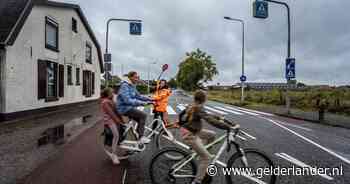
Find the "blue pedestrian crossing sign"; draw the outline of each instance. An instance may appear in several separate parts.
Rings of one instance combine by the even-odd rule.
[[[266,19],[268,16],[268,2],[261,0],[256,0],[253,4],[253,15],[255,18],[259,18]]]
[[[296,78],[295,63],[295,58],[287,58],[286,61],[286,79],[288,80]]]
[[[247,79],[248,78],[244,75],[243,74],[240,78],[241,83],[242,82],[245,82]]]
[[[139,22],[130,22],[130,34],[133,35],[141,35],[142,33],[142,24]]]

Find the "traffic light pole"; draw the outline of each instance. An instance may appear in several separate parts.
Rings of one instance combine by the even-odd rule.
[[[291,30],[290,15],[290,9],[288,4],[287,3],[273,0],[263,0],[265,1],[273,3],[278,4],[285,6],[287,10],[288,26],[288,46],[287,57],[290,58],[291,54],[291,32],[290,34]]]
[[[109,26],[112,21],[116,21],[131,22],[142,22],[142,20],[132,19],[120,19],[112,18],[108,20],[107,23],[106,28],[107,26],[106,33],[106,39],[105,54],[109,54],[108,53],[109,48],[108,50],[109,39],[108,41],[109,35]],[[106,78],[106,88],[108,85],[108,81]]]

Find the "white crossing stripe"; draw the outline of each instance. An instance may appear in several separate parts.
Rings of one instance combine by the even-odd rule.
[[[240,109],[228,106],[225,106],[226,108],[241,112],[251,115],[255,116],[259,116],[259,114],[247,111],[240,110]]]
[[[167,107],[167,111],[169,115],[176,115],[177,113],[175,111],[172,107],[168,105]]]
[[[227,115],[227,113],[222,111],[217,110],[213,108],[206,106],[203,107],[211,111],[218,113],[222,115]]]
[[[268,113],[263,112],[249,109],[238,107],[237,108],[241,110],[255,113],[264,115],[269,116],[274,116],[274,114]]]
[[[181,104],[176,107],[181,111],[182,111],[187,108],[183,105]]]
[[[224,111],[238,115],[244,115],[242,113],[235,111],[223,108],[224,107],[215,106],[216,109],[220,109],[220,110]]]
[[[301,161],[285,153],[275,153],[275,155],[284,159],[300,167],[305,168],[306,168],[310,169],[310,173],[311,171],[312,170],[317,168],[314,168],[309,165],[308,165]],[[320,176],[328,180],[333,180],[334,178],[329,176],[326,174],[319,173],[319,177]]]

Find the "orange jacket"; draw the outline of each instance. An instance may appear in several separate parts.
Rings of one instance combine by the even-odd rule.
[[[158,89],[154,95],[153,97],[155,101],[155,103],[154,110],[158,112],[167,112],[168,101],[170,94],[171,96],[171,91],[168,89]]]

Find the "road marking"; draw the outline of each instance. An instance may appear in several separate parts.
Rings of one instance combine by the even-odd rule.
[[[308,131],[313,131],[313,130],[308,128],[297,125],[286,123],[288,122],[276,121],[279,122],[281,124],[293,127]]]
[[[225,106],[226,108],[241,112],[251,115],[256,116],[260,116],[260,114],[255,113],[241,110],[237,108],[234,108],[229,106]]]
[[[282,128],[297,136],[310,143],[325,151],[334,156],[340,159],[345,162],[345,163],[350,164],[350,160],[342,156],[327,148],[313,141],[312,140],[305,137],[290,129],[278,123],[273,120],[267,118],[261,117],[261,118],[265,119]]]
[[[242,130],[240,130],[242,134],[243,134],[248,137],[249,137],[254,140],[258,139],[257,138],[253,136]]]
[[[264,115],[269,116],[274,116],[274,114],[264,112],[248,109],[239,107],[235,107],[241,110],[255,113]]]
[[[294,164],[303,168],[307,168],[311,170],[310,171],[314,169],[314,168],[309,165],[308,165],[301,161],[285,153],[275,153],[275,155],[284,159]],[[329,176],[326,174],[320,174],[318,175],[328,180],[333,180],[334,178]]]
[[[222,115],[227,115],[227,113],[222,111],[217,110],[213,108],[206,106],[203,107],[211,111],[218,113]]]
[[[168,105],[167,107],[167,111],[169,115],[176,115],[177,113],[175,111],[172,107]]]
[[[183,105],[181,104],[176,107],[181,111],[185,110],[187,108]]]
[[[216,109],[220,109],[220,110],[228,112],[233,114],[240,115],[244,115],[242,113],[235,111],[223,108],[224,107],[215,106]]]

